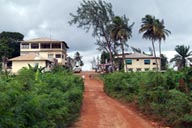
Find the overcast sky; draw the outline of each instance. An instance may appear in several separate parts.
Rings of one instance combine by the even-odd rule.
[[[92,32],[87,33],[83,30],[81,28],[77,28],[76,25],[71,26],[67,23],[73,18],[68,13],[76,13],[77,8],[80,4],[81,0],[0,0],[0,32],[5,31],[16,32],[20,32],[25,36],[24,40],[42,37],[50,37],[53,39],[62,40],[66,42],[70,48],[68,51],[69,56],[73,57],[75,51],[79,51],[83,58],[85,64],[84,69],[86,70],[90,69],[90,62],[94,56],[95,57],[101,53],[95,49],[98,47],[94,45],[95,39],[91,36]],[[174,56],[174,50],[175,46],[183,44],[192,48],[192,24],[191,26],[192,18],[192,0],[105,0],[106,2],[110,2],[113,6],[113,10],[115,14],[121,16],[125,14],[130,20],[130,23],[134,22],[135,24],[133,28],[132,38],[128,42],[129,45],[139,48],[144,51],[148,52],[148,47],[151,47],[151,41],[142,39],[142,34],[138,33],[141,23],[141,18],[148,14],[152,15],[159,19],[164,19],[166,28],[171,31],[171,35],[167,38],[165,42],[162,42],[162,52],[169,58]],[[158,50],[158,47],[155,48]]]

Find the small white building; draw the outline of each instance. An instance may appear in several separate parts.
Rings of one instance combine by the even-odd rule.
[[[49,71],[51,69],[52,65],[53,62],[47,59],[42,57],[37,54],[33,53],[29,53],[31,54],[22,55],[8,60],[11,61],[12,61],[12,67],[11,71],[13,74],[17,74],[19,70],[23,68],[23,67],[27,67],[27,69],[29,64],[33,67],[37,65],[40,67],[45,67],[45,71]]]

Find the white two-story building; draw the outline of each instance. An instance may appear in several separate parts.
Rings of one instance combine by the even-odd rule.
[[[159,70],[161,66],[161,62],[160,57],[156,57],[147,55],[139,53],[134,52],[136,53],[131,53],[125,54],[125,61],[126,65],[124,65],[124,69],[126,70],[127,68],[127,71],[154,71]],[[114,58],[122,58],[122,55],[119,55]],[[157,58],[158,68],[157,70],[156,60]]]
[[[24,55],[30,53],[35,53],[42,57],[46,58],[50,60],[54,60],[52,59],[56,58],[58,62],[58,64],[62,65],[66,65],[67,61],[67,49],[69,48],[66,42],[62,41],[55,40],[48,38],[36,38],[38,39],[34,39],[23,41],[20,42],[20,55]]]
[[[67,63],[67,49],[69,48],[66,42],[52,39],[48,38],[38,38],[29,40],[21,41],[20,44],[20,56],[18,57],[12,58],[8,60],[12,61],[12,72],[15,73],[20,69],[23,67],[27,67],[29,63],[32,66],[39,64],[43,67],[43,66],[46,67],[49,65],[46,63],[56,63],[60,65],[65,66]],[[41,60],[41,64],[40,62]]]

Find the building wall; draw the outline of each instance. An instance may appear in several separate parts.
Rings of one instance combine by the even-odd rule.
[[[56,51],[58,52],[53,51],[49,52],[51,51],[47,52],[39,52],[39,55],[45,58],[50,59],[56,58],[58,60],[58,64],[59,63],[63,65],[65,65],[66,61],[66,54],[65,56],[64,52],[63,52]],[[60,55],[60,58],[59,58],[55,55]],[[52,57],[49,55],[54,55]],[[63,55],[63,59],[62,57]]]
[[[37,63],[39,67],[45,67],[46,65],[46,61],[41,61],[43,60],[39,61],[38,60],[34,61],[12,61],[12,68],[11,72],[15,74],[21,69],[24,67],[28,67],[28,64],[30,64],[33,68]]]
[[[43,57],[47,59],[53,59],[47,54],[53,54],[53,58],[56,58],[57,59],[59,64],[64,65],[67,63],[67,59],[66,58],[67,54],[66,52],[66,48],[64,48],[64,45],[60,45],[63,47],[59,48],[57,48],[51,49],[53,48],[44,49],[46,48],[41,49],[40,46],[40,42],[39,44],[39,48],[37,49],[31,49],[31,43],[28,44],[30,45],[26,48],[23,48],[21,43],[20,48],[20,53],[21,55],[31,53],[36,53]],[[57,54],[60,54],[61,56],[60,58],[56,57]]]
[[[132,64],[127,64],[126,64],[128,72],[129,71],[143,71],[152,70],[156,70],[156,63],[155,59],[145,59],[139,58],[141,59],[126,59],[126,61],[128,63],[130,62],[128,61],[127,60],[131,60],[132,62]],[[158,65],[159,68],[160,66],[160,59],[157,59]],[[147,62],[149,62],[145,60],[151,60],[150,61],[150,64],[146,63],[148,64],[145,64],[145,61]]]

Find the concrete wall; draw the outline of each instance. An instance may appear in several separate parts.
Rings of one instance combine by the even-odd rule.
[[[12,61],[12,67],[11,71],[12,73],[17,74],[18,71],[24,67],[27,67],[28,69],[28,64],[30,64],[33,68],[38,62],[38,66],[41,67],[45,67],[46,65],[46,61],[41,61],[35,60],[37,61]]]
[[[128,64],[126,65],[129,72],[130,71],[131,71],[132,68],[132,71],[142,71],[151,70],[155,70],[156,68],[156,63],[155,59],[130,59],[132,60],[132,64]],[[144,60],[150,60],[150,64],[146,64],[145,65]],[[159,70],[160,68],[159,69],[160,66],[160,59],[157,59],[158,65]]]
[[[20,46],[20,51],[21,55],[29,53],[36,53],[43,57],[47,59],[49,59],[48,56],[48,54],[53,54],[53,57],[57,59],[59,64],[65,65],[66,62],[67,64],[66,58],[67,54],[65,50],[67,49],[65,48],[57,48],[51,49],[53,48],[47,49],[41,49],[40,46],[40,42],[39,44],[39,48],[37,49],[31,49],[31,43],[29,43],[29,48],[22,48],[21,43]],[[55,56],[56,54],[60,54],[63,55],[63,59],[61,55],[61,58],[56,58]],[[64,47],[63,44],[62,46]]]

